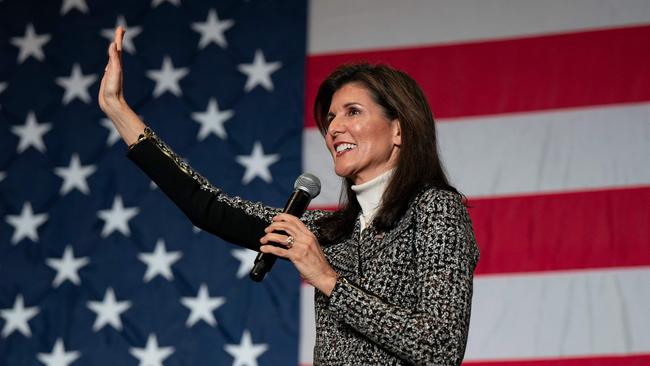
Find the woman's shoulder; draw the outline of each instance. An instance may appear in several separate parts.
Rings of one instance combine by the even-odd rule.
[[[479,259],[479,250],[474,235],[472,222],[465,203],[464,197],[460,194],[454,191],[431,187],[420,192],[415,201],[416,222],[430,232],[442,234],[439,238],[445,238],[451,240],[452,237],[457,239],[452,241],[458,245],[452,246],[460,253],[465,253],[468,258],[473,258],[474,266]],[[437,241],[425,241],[423,245],[432,245]],[[445,243],[450,244],[447,240]],[[449,234],[453,232],[456,234]]]
[[[451,210],[461,210],[465,211],[465,206],[462,195],[454,191],[449,190],[436,187],[426,187],[419,192],[414,199],[412,205],[415,210],[421,210],[445,212]]]

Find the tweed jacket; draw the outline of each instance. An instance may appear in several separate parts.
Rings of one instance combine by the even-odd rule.
[[[345,241],[321,247],[330,264],[340,276],[330,297],[315,290],[316,340],[313,365],[459,365],[463,359],[469,326],[473,273],[479,255],[469,216],[458,194],[432,188],[424,190],[410,202],[409,208],[393,229],[387,232],[379,232],[371,225],[361,232],[358,220],[353,233]],[[148,128],[137,143],[129,149],[128,155],[174,202],[199,228],[215,234],[230,242],[259,251],[259,239],[263,234],[263,230],[281,210],[235,197],[229,197],[193,170]],[[300,218],[318,238],[318,228],[314,221],[329,213],[313,209]]]

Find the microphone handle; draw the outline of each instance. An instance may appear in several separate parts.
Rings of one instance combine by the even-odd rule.
[[[297,188],[292,194],[284,207],[283,212],[299,217],[304,213],[311,199],[309,194]],[[252,280],[256,282],[261,282],[266,274],[266,273],[270,271],[277,258],[275,255],[260,252],[256,257],[253,268],[249,275]],[[287,236],[287,233],[283,231],[276,231],[276,232]],[[284,247],[283,245],[277,244],[272,244],[279,247]]]

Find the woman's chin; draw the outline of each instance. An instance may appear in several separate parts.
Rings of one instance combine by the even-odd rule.
[[[340,177],[343,178],[348,178],[353,179],[354,177],[354,173],[349,170],[341,168],[336,168],[335,166],[335,174]]]

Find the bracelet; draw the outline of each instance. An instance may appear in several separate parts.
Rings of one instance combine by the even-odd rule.
[[[137,140],[133,143],[128,146],[129,151],[130,150],[140,143],[142,141],[149,138],[153,135],[153,131],[147,126],[146,126],[142,134],[139,135]]]

